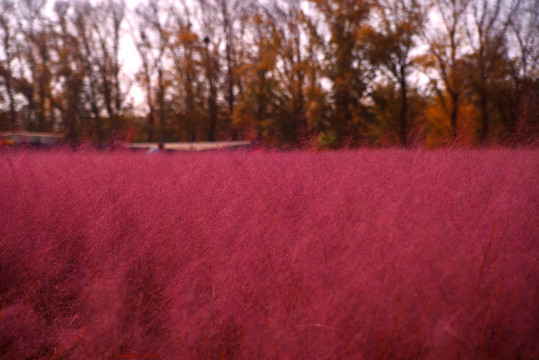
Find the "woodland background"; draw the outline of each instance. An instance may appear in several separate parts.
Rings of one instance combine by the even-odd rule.
[[[536,141],[539,130],[537,94],[539,14],[536,0],[203,0],[189,1],[145,0],[132,7],[119,0],[76,1],[0,0],[0,131],[19,130],[64,132],[67,141],[76,143],[85,140],[103,144],[117,138],[141,141],[190,141],[236,139],[257,139],[269,144],[327,147],[368,145],[383,146],[421,144],[431,148],[451,144],[513,144]],[[120,50],[127,40],[134,43],[142,66],[134,73],[127,71]],[[135,86],[143,96],[134,102],[129,95]]]

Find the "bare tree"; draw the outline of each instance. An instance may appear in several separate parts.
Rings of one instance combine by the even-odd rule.
[[[138,53],[141,60],[141,69],[135,74],[139,83],[145,91],[146,103],[148,108],[147,119],[148,128],[147,141],[153,141],[154,137],[155,115],[155,104],[152,80],[154,69],[154,63],[150,57],[149,50],[151,46],[146,35],[145,26],[140,22],[137,27],[132,30],[132,36]]]
[[[154,0],[147,0],[147,2],[139,4],[135,10],[136,22],[136,31],[134,31],[135,42],[143,63],[143,71],[142,78],[145,83],[147,99],[149,110],[148,120],[149,124],[149,140],[153,135],[153,127],[155,106],[157,109],[157,116],[159,123],[159,135],[158,140],[161,147],[165,138],[165,118],[166,114],[165,101],[168,86],[165,81],[165,56],[170,43],[170,34],[168,29],[172,17],[171,12],[164,8],[162,3]],[[154,77],[156,77],[156,95],[155,104],[151,93]]]
[[[205,73],[207,82],[207,116],[208,120],[207,125],[207,137],[209,141],[216,141],[218,114],[218,105],[217,101],[218,91],[218,81],[220,72],[219,49],[222,40],[218,35],[218,26],[213,22],[217,9],[215,6],[216,4],[207,0],[199,0],[198,2],[201,9],[201,20],[202,30],[205,35],[203,39],[205,49],[204,52]]]
[[[480,116],[480,127],[479,140],[481,144],[486,142],[489,131],[489,112],[487,108],[489,103],[492,83],[490,82],[494,76],[494,72],[504,63],[506,35],[509,26],[512,13],[515,9],[515,3],[501,0],[477,0],[470,3],[470,15],[466,17],[466,31],[468,39],[468,43],[472,50],[471,68],[470,75],[473,91],[477,93]]]
[[[9,120],[12,131],[17,128],[17,115],[15,105],[13,75],[13,63],[15,59],[15,47],[14,43],[15,39],[15,33],[16,25],[13,20],[15,13],[14,1],[10,0],[0,0],[0,21],[1,47],[0,53],[3,57],[0,61],[0,76],[3,80],[8,100],[9,114]]]
[[[48,27],[42,13],[47,0],[22,0],[17,5],[19,25],[22,37],[21,41],[17,43],[19,47],[18,52],[20,64],[25,63],[26,66],[20,66],[20,73],[18,81],[18,86],[20,91],[26,99],[27,103],[27,109],[25,119],[25,127],[41,131],[45,129],[48,93],[48,84],[50,81],[49,66],[48,39]]]
[[[304,22],[307,15],[303,11],[299,2],[292,0],[288,0],[282,1],[274,0],[266,10],[268,16],[275,24],[275,35],[276,47],[280,49],[279,56],[281,65],[277,69],[282,71],[282,82],[286,88],[287,95],[290,97],[291,109],[291,118],[287,118],[285,123],[281,125],[281,132],[292,141],[301,141],[306,137],[308,130],[305,105],[305,90],[307,67],[307,55],[305,50],[306,46],[305,43],[308,38],[309,34],[304,31]]]
[[[73,23],[75,30],[75,35],[79,42],[78,51],[76,52],[77,60],[81,65],[81,67],[84,71],[84,89],[83,93],[86,101],[89,105],[93,130],[96,136],[100,141],[105,138],[104,134],[101,107],[99,70],[96,64],[99,64],[99,55],[98,48],[95,36],[94,24],[97,20],[94,6],[88,1],[82,1],[74,4]],[[85,131],[91,131],[88,127]]]
[[[203,76],[199,75],[203,72],[204,67],[201,61],[204,51],[203,52],[204,45],[199,36],[193,28],[193,22],[196,21],[193,14],[193,9],[184,1],[181,6],[176,6],[171,9],[171,13],[173,14],[172,29],[173,36],[169,46],[170,53],[173,64],[175,85],[173,89],[176,100],[173,105],[176,106],[178,125],[177,133],[181,138],[182,134],[190,140],[194,140],[199,132],[204,120],[204,112],[202,89]]]
[[[52,40],[51,51],[55,52],[57,60],[54,66],[53,75],[56,82],[56,94],[51,92],[50,97],[51,103],[60,113],[61,118],[66,134],[66,138],[71,141],[75,141],[78,135],[78,129],[84,117],[82,111],[84,107],[81,100],[82,95],[84,78],[84,72],[77,58],[77,53],[79,50],[79,45],[78,38],[69,30],[71,22],[69,17],[69,13],[72,8],[70,4],[67,0],[57,0],[54,5],[54,13],[56,16],[57,27]]]
[[[511,48],[506,49],[507,54],[516,49],[516,54],[512,60],[508,62],[510,67],[510,72],[513,84],[512,88],[513,92],[510,106],[505,117],[504,125],[512,141],[516,142],[526,132],[526,128],[531,126],[532,131],[539,132],[539,123],[537,119],[538,107],[537,99],[539,68],[539,9],[537,5],[537,0],[518,0],[510,18],[509,29]],[[503,94],[503,98],[507,99],[507,94]]]
[[[124,19],[126,9],[124,0],[108,0],[99,5],[95,10],[95,21],[92,26],[97,37],[97,49],[99,56],[95,59],[97,60],[96,67],[99,73],[99,86],[105,106],[108,115],[111,123],[111,130],[110,134],[112,139],[117,135],[119,124],[119,115],[121,111],[124,97],[120,80],[120,74],[121,66],[119,56],[119,52],[121,36],[121,26]]]
[[[242,32],[238,30],[245,24],[245,15],[247,14],[249,6],[248,2],[244,0],[215,0],[217,3],[219,18],[223,34],[224,34],[225,56],[226,76],[225,95],[227,107],[226,115],[227,119],[226,122],[230,127],[232,124],[232,118],[236,101],[236,97],[235,88],[238,84],[238,75],[237,44],[243,40],[238,35]],[[236,138],[237,134],[233,126],[232,137]]]
[[[464,39],[464,19],[470,0],[432,0],[432,4],[439,18],[441,25],[435,33],[425,29],[423,36],[429,47],[430,55],[425,63],[426,67],[435,69],[436,75],[431,78],[431,82],[440,102],[444,110],[449,117],[452,130],[452,136],[454,140],[458,137],[458,125],[459,111],[464,93],[464,88],[463,53],[465,44]],[[439,86],[440,81],[449,97],[449,101],[446,100],[446,95]],[[426,29],[433,29],[429,25]]]

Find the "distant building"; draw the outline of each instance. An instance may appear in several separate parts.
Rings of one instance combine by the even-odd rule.
[[[61,143],[63,139],[63,135],[51,133],[39,132],[30,132],[19,131],[15,132],[6,132],[0,133],[0,145],[17,145],[21,144],[34,145],[43,145],[47,146],[54,145]]]

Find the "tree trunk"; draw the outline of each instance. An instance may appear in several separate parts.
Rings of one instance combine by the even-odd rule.
[[[401,97],[402,105],[400,115],[400,124],[399,128],[400,132],[399,137],[400,135],[400,141],[402,146],[408,146],[408,131],[407,112],[408,114],[407,84],[405,74],[405,67],[401,67],[400,79],[400,83]]]
[[[452,133],[453,141],[457,141],[458,131],[458,108],[459,94],[457,93],[452,93],[451,96],[452,103],[451,106],[450,123],[451,122]]]
[[[12,86],[11,76],[11,72],[9,68],[7,68],[3,77],[4,79],[6,89],[8,97],[9,103],[9,111],[10,123],[12,131],[15,131],[17,127],[17,116],[15,108],[14,98]]]
[[[150,104],[149,103],[148,123],[148,130],[147,141],[149,142],[153,141],[154,137],[154,126],[155,120],[154,109],[152,105]]]
[[[208,102],[208,115],[209,119],[208,138],[209,141],[215,141],[216,139],[217,108],[216,100],[217,92],[213,76],[214,73],[213,66],[210,56],[208,45],[206,46],[207,68],[207,75],[209,87]]]
[[[481,127],[479,139],[480,143],[484,145],[486,143],[488,135],[489,129],[489,121],[487,105],[487,97],[483,94],[481,94],[479,103],[480,109],[481,123]]]
[[[159,123],[160,127],[159,140],[159,145],[160,149],[163,146],[164,142],[164,120],[165,116],[164,109],[164,89],[163,70],[159,67],[158,74],[159,97]]]

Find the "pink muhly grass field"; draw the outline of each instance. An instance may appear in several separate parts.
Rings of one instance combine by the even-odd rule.
[[[539,150],[446,150],[432,151],[395,149],[324,152],[228,152],[153,154],[125,152],[69,151],[0,151],[0,358],[13,359],[378,359],[539,359]]]

